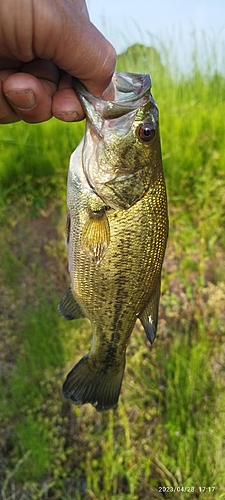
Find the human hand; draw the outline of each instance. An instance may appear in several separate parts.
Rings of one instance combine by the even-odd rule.
[[[64,121],[78,121],[84,118],[84,111],[72,87],[72,76],[78,78],[94,96],[100,97],[107,87],[110,96],[110,81],[115,68],[116,57],[114,48],[110,44],[90,21],[85,0],[31,0],[0,0],[0,123],[10,123],[22,120],[31,123],[41,122],[49,119],[53,116]]]

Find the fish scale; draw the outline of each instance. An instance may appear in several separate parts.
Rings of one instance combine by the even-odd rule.
[[[59,311],[68,319],[75,319],[82,316],[88,318],[92,325],[92,345],[89,353],[76,364],[67,377],[63,387],[64,396],[75,404],[91,403],[99,412],[116,406],[119,396],[126,360],[126,349],[137,318],[140,319],[150,341],[154,340],[157,327],[158,307],[160,292],[161,270],[166,246],[168,230],[167,199],[162,164],[158,125],[156,118],[157,107],[150,93],[150,80],[140,75],[140,85],[147,85],[137,91],[138,74],[116,74],[114,85],[119,81],[121,86],[125,80],[127,86],[120,99],[126,100],[126,90],[129,96],[138,91],[141,97],[135,97],[137,112],[135,116],[133,101],[131,114],[127,111],[130,104],[126,102],[126,115],[121,114],[118,119],[120,100],[115,102],[115,119],[113,127],[113,101],[110,108],[110,127],[107,129],[107,120],[102,119],[105,104],[89,94],[78,82],[76,89],[81,100],[84,95],[87,117],[87,133],[71,157],[68,180],[68,189],[67,202],[69,218],[67,240],[71,284],[59,306]],[[141,141],[137,134],[143,122],[152,131],[151,140]],[[113,157],[109,170],[113,177],[103,182],[99,173]],[[120,157],[126,163],[128,174],[124,174],[125,168],[119,168]],[[106,131],[107,146],[104,159],[104,135]],[[86,169],[88,160],[88,146],[91,152],[90,163]],[[128,154],[129,148],[137,153],[133,155]],[[98,121],[94,113],[102,113]],[[94,174],[88,177],[92,165]],[[140,182],[136,176],[141,171]],[[110,157],[110,143],[112,152]],[[100,122],[102,128],[99,132]]]

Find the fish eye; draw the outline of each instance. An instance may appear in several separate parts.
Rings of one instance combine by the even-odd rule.
[[[145,142],[149,142],[154,138],[155,134],[155,129],[153,125],[149,123],[145,123],[141,125],[138,130],[138,136],[141,140]]]

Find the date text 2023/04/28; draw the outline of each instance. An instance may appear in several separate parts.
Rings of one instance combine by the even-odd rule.
[[[161,486],[157,489],[160,493],[171,492],[186,492],[193,493],[197,492],[202,493],[211,493],[216,491],[216,487],[212,486],[208,486],[188,487],[179,486],[175,487],[167,487]]]

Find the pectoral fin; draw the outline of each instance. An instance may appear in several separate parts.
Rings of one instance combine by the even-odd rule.
[[[108,219],[105,213],[105,209],[102,209],[95,212],[91,210],[88,219],[83,229],[82,235],[81,242],[86,251],[91,257],[95,263],[95,264],[99,264],[104,257],[106,253],[108,246],[110,242],[110,229]]]
[[[160,293],[160,281],[155,291],[143,312],[138,316],[146,333],[148,339],[152,344],[154,340],[156,335],[158,318],[158,312]]]
[[[58,307],[59,312],[68,320],[76,319],[80,318],[85,317],[79,305],[76,301],[73,295],[71,287],[68,288],[68,289],[62,298],[62,299]]]

